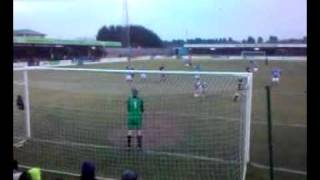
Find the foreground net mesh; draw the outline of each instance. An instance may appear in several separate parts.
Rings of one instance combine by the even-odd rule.
[[[132,84],[127,83],[125,79],[126,74],[121,73],[76,71],[28,70],[28,86],[30,102],[30,127],[31,137],[26,137],[25,110],[19,110],[16,105],[16,99],[18,95],[25,96],[23,71],[14,71],[14,146],[14,158],[24,165],[33,166],[65,172],[79,173],[82,162],[86,160],[91,161],[97,166],[97,176],[112,178],[119,178],[122,171],[129,168],[138,172],[139,176],[143,179],[200,179],[229,180],[243,179],[245,175],[245,160],[244,155],[247,147],[245,143],[248,119],[246,115],[248,96],[248,90],[239,91],[240,99],[234,103],[233,99],[238,87],[239,78],[247,78],[234,75],[215,75],[205,74],[200,76],[201,81],[207,83],[203,96],[194,97],[194,75],[186,74],[167,74],[162,82],[159,74],[149,73],[144,81],[140,77],[140,73],[135,73]],[[131,93],[131,87],[138,88],[139,96],[144,100],[144,110],[142,123],[143,145],[141,152],[136,147],[137,139],[132,137],[132,149],[127,149],[127,106],[126,102]]]

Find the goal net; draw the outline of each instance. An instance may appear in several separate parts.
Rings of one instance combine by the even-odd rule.
[[[264,51],[243,51],[242,50],[241,55],[243,58],[244,59],[252,60],[257,59],[263,59],[263,61],[266,57],[266,52]]]
[[[236,180],[245,178],[246,168],[249,158],[249,147],[252,79],[251,73],[219,72],[155,71],[90,69],[29,67],[30,68],[15,68],[14,73],[14,96],[13,100],[14,112],[13,116],[14,128],[14,158],[18,160],[20,164],[28,166],[35,166],[63,174],[73,173],[79,175],[81,163],[86,160],[94,163],[97,169],[96,176],[118,179],[124,169],[134,169],[142,179],[181,179]],[[142,115],[142,149],[137,149],[137,140],[134,132],[131,141],[131,148],[127,147],[128,128],[127,123],[127,100],[131,95],[131,87],[138,89],[138,96],[144,101],[144,111]],[[195,97],[195,72],[199,75],[202,84],[206,84],[203,88],[200,96]],[[237,90],[240,77],[244,82],[242,90]],[[22,97],[24,108],[20,108],[18,104],[18,96]],[[133,74],[133,82],[127,82],[125,78],[129,74]],[[234,95],[236,91],[240,96],[238,101],[234,101]],[[145,74],[145,78],[141,79],[141,74]]]

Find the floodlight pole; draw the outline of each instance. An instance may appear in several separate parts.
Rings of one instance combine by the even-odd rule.
[[[131,47],[130,43],[131,45],[130,38],[130,27],[129,22],[128,7],[127,0],[123,0],[124,15],[125,21],[126,38],[128,53],[128,57],[127,55],[129,66],[131,66]]]
[[[268,57],[266,53],[265,60],[265,65],[268,65],[269,64],[268,59]]]
[[[267,104],[267,111],[268,129],[268,139],[269,157],[270,175],[270,180],[272,180],[274,179],[274,175],[273,158],[273,152],[272,135],[272,127],[271,106],[271,101],[270,86],[266,86]]]

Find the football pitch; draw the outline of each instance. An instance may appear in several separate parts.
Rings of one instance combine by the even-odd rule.
[[[229,162],[218,162],[209,159],[218,156],[227,159],[236,154],[240,143],[232,139],[223,139],[221,134],[226,133],[232,136],[240,136],[235,129],[239,127],[240,103],[230,103],[234,92],[233,86],[228,87],[228,84],[236,84],[237,79],[228,78],[210,81],[210,77],[205,77],[210,84],[220,84],[208,88],[212,95],[204,98],[192,98],[192,77],[167,76],[167,81],[159,84],[157,76],[150,75],[145,82],[139,80],[139,73],[134,80],[142,96],[146,102],[146,111],[144,119],[153,119],[144,123],[145,132],[144,147],[150,151],[144,152],[119,148],[126,145],[126,131],[125,127],[126,111],[125,101],[130,93],[128,84],[124,81],[124,75],[100,74],[85,72],[29,72],[31,111],[31,129],[33,140],[27,141],[21,148],[14,148],[14,157],[24,165],[35,165],[49,169],[58,169],[67,172],[79,173],[81,161],[90,160],[94,162],[97,168],[97,175],[105,177],[118,178],[124,168],[133,168],[145,179],[169,179],[173,177],[180,177],[184,179],[213,179],[217,176],[224,179],[228,179],[224,172],[228,171],[232,174],[239,174],[239,167]],[[254,73],[251,136],[250,161],[262,165],[268,165],[268,153],[265,85],[270,84],[270,76],[272,67],[280,67],[282,71],[281,81],[279,86],[272,88],[272,104],[274,155],[275,167],[279,167],[293,170],[306,171],[306,71],[306,62],[270,61],[267,67],[263,62],[259,63],[259,71]],[[213,71],[226,71],[243,72],[249,61],[224,61],[200,60],[193,63],[201,64],[202,70]],[[134,61],[133,66],[137,69],[157,70],[161,64],[165,64],[167,70],[194,70],[190,67],[185,67],[179,60]],[[26,133],[23,120],[24,114],[14,107],[14,136],[19,137]],[[268,179],[268,170],[249,165],[246,179]],[[88,65],[80,66],[84,68],[125,69],[126,63],[109,63],[111,64]],[[275,179],[306,179],[306,176],[277,170]],[[67,176],[45,173],[44,177],[48,179],[55,177],[73,178]],[[14,95],[23,94],[23,89],[18,86],[14,86]],[[21,82],[21,74],[17,73],[13,76],[16,82]],[[198,123],[193,121],[193,115],[197,116]],[[219,170],[213,173],[210,169]],[[214,94],[223,94],[215,97]]]

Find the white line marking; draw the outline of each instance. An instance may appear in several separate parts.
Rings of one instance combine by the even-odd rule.
[[[307,173],[308,172],[304,171],[296,170],[284,168],[282,167],[274,167],[275,172],[276,171],[285,172],[296,174],[303,175],[305,175],[306,177]],[[260,164],[254,162],[250,162],[250,166],[251,164],[254,168],[255,167],[263,169],[269,169],[269,166]]]
[[[21,148],[27,140],[28,139],[23,139],[18,142],[13,144],[13,146],[17,148]]]
[[[14,80],[14,85],[18,85],[21,86],[25,84],[23,82],[15,81]]]
[[[276,126],[283,126],[290,127],[303,128],[307,128],[307,125],[301,124],[292,124],[278,123],[274,123],[271,125]],[[253,124],[260,125],[267,125],[267,122],[258,121],[254,121],[256,122],[253,122]]]
[[[239,164],[241,163],[234,160],[226,160],[221,158],[217,158],[202,156],[186,154],[179,153],[161,152],[149,150],[143,150],[142,152],[144,153],[158,155],[174,156],[179,157],[196,159],[201,160],[210,161],[214,161],[222,163],[231,164]],[[72,146],[86,147],[95,148],[107,149],[122,150],[126,150],[127,148],[114,147],[105,145],[86,144],[82,143],[78,143],[66,141],[54,141],[48,140],[36,139],[32,138],[34,139],[30,139],[30,141],[55,144],[61,145]]]
[[[152,113],[159,114],[172,114],[176,115],[189,117],[191,116],[202,119],[208,119],[208,117],[203,117],[196,115],[185,113],[177,113],[159,112],[154,112]],[[294,127],[297,128],[307,128],[307,125],[303,124],[296,124],[298,123],[292,124],[278,123],[274,123],[271,125],[276,126]],[[235,121],[240,121],[240,119],[239,118],[235,118],[223,116],[214,116],[214,119],[219,120],[224,120],[232,122]],[[267,122],[261,121],[251,121],[252,124],[257,125],[267,125]]]

